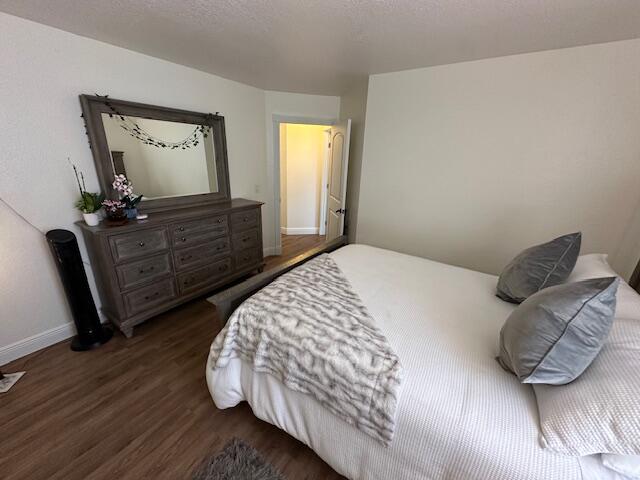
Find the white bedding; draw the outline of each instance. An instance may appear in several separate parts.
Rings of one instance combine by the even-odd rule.
[[[499,330],[513,306],[495,297],[496,277],[419,258],[361,245],[349,245],[331,254],[366,306],[404,365],[405,375],[398,407],[395,439],[390,447],[385,447],[324,409],[311,397],[289,390],[269,374],[255,373],[240,359],[233,360],[224,369],[214,370],[208,364],[206,375],[212,396],[218,408],[229,408],[246,399],[256,416],[279,427],[308,445],[338,472],[351,479],[511,480],[522,479],[540,480],[609,479],[599,461],[581,461],[543,451],[538,442],[538,415],[533,391],[530,385],[521,385],[514,376],[502,370],[494,359],[498,351]]]

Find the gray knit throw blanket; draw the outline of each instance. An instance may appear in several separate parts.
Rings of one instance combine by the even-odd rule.
[[[398,358],[342,272],[330,256],[324,254],[283,275],[244,302],[232,315],[224,329],[218,334],[211,347],[211,364],[215,369],[224,368],[232,358],[239,358],[251,364],[253,371],[272,375],[292,390],[310,395],[331,412],[387,446],[392,442],[395,425],[395,416],[402,377],[402,367]]]

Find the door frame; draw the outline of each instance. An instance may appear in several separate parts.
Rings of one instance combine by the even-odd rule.
[[[275,238],[275,248],[274,255],[282,255],[280,212],[281,208],[280,159],[280,128],[281,124],[323,125],[330,127],[338,122],[338,118],[314,117],[274,114],[272,115],[273,131],[273,149],[274,169],[273,173],[274,183],[274,196]],[[323,162],[323,172],[327,171],[327,155],[324,155]],[[322,200],[326,195],[326,187],[321,198],[321,204],[326,204],[326,200]],[[326,174],[323,174],[323,180],[326,184]],[[322,222],[323,214],[321,210],[320,218]]]

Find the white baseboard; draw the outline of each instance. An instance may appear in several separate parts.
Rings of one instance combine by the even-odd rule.
[[[301,235],[310,234],[317,235],[319,231],[319,227],[314,227],[292,228],[287,228],[281,227],[281,233],[285,235]]]
[[[0,348],[0,366],[39,350],[74,336],[76,332],[74,325],[70,323],[62,325],[24,339],[9,345]]]

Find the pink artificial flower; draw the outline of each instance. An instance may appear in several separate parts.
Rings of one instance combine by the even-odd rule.
[[[120,193],[124,197],[133,195],[133,190],[132,183],[127,179],[125,175],[121,174],[117,174],[114,178],[112,185],[113,189]]]
[[[124,209],[125,207],[125,203],[119,200],[104,200],[102,203],[103,207],[108,211],[113,213],[120,209]]]

